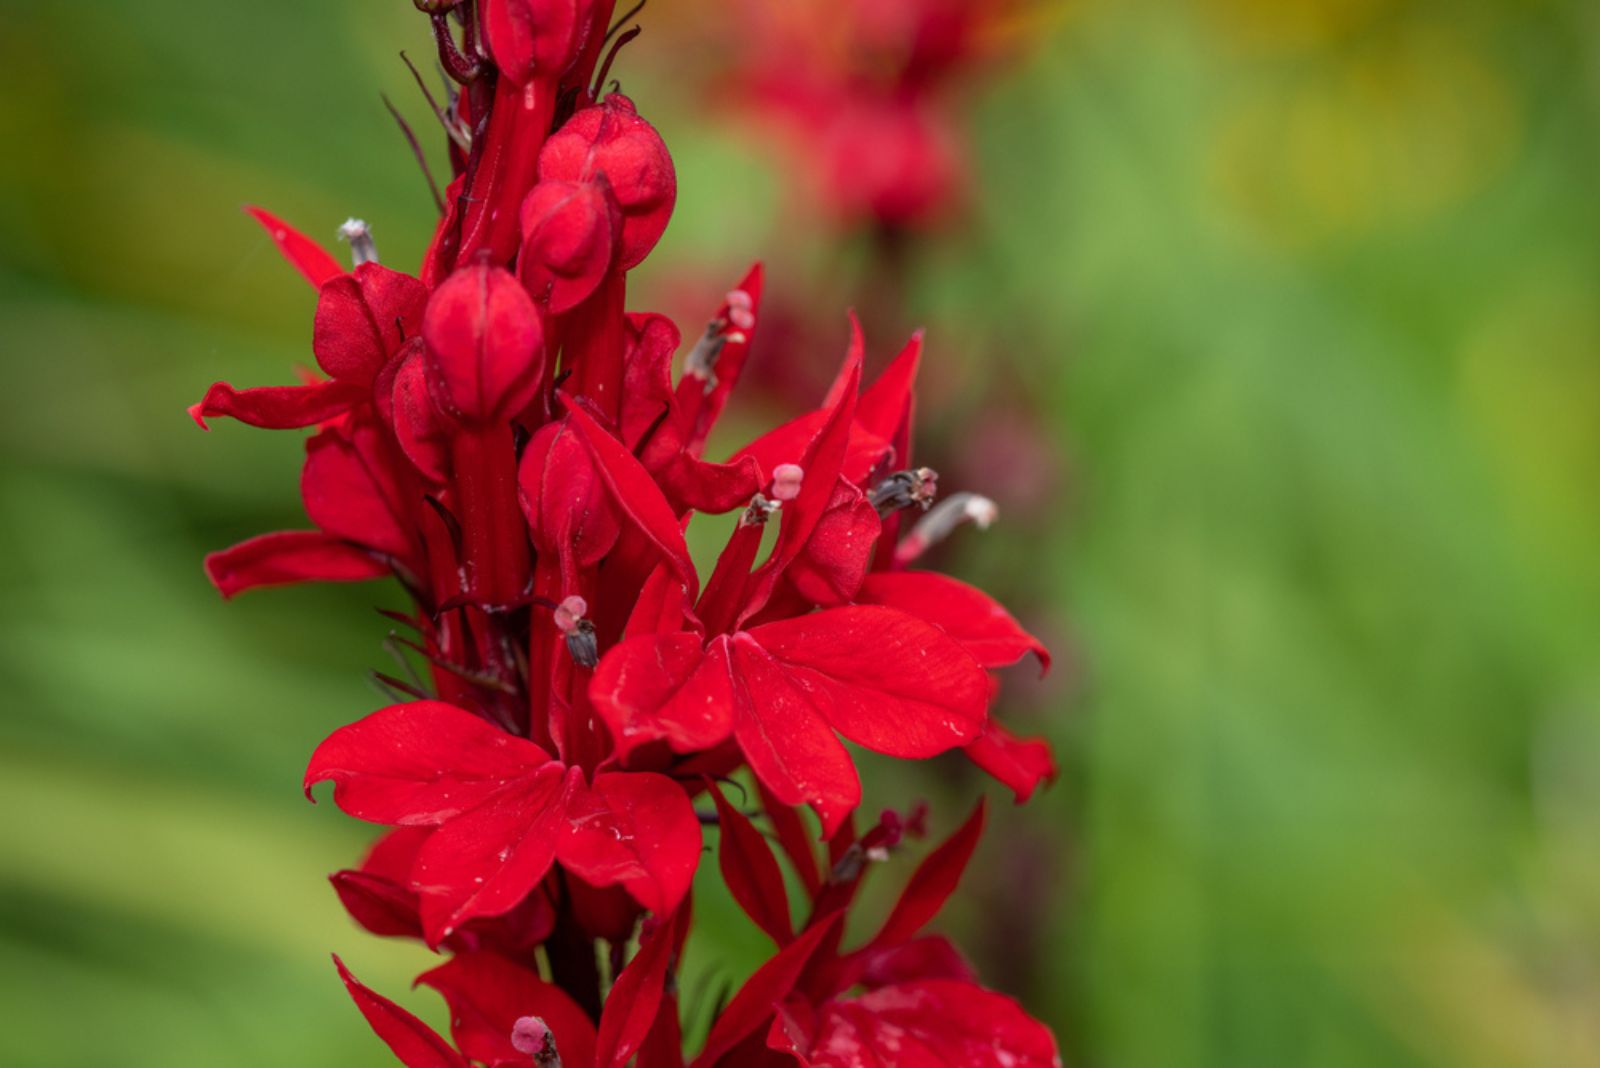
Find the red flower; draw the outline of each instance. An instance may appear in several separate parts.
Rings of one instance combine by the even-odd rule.
[[[350,815],[376,823],[437,828],[420,844],[409,879],[419,896],[423,931],[430,944],[437,944],[470,919],[500,916],[521,904],[556,863],[595,887],[620,883],[643,908],[669,914],[683,898],[698,861],[701,833],[687,795],[667,777],[651,773],[604,772],[587,781],[580,768],[563,766],[537,746],[442,702],[422,701],[385,708],[334,732],[315,751],[305,777],[307,794],[316,782],[334,780],[336,804]]]

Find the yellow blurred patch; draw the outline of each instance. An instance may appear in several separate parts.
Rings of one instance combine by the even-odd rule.
[[[1418,23],[1402,33],[1387,33],[1352,50],[1250,79],[1237,108],[1225,117],[1213,141],[1209,170],[1226,207],[1275,243],[1291,248],[1366,236],[1377,230],[1421,224],[1463,204],[1503,172],[1522,138],[1522,109],[1510,82],[1491,60],[1460,32],[1442,24]]]

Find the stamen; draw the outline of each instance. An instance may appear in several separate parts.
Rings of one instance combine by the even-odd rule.
[[[599,659],[594,625],[585,617],[588,607],[585,599],[573,594],[564,599],[554,610],[554,622],[565,638],[566,647],[575,662],[583,667],[593,669]]]
[[[914,505],[925,511],[930,507],[937,493],[937,471],[924,467],[897,471],[887,476],[872,490],[869,499],[882,517],[901,509]]]
[[[552,1032],[542,1019],[536,1016],[524,1016],[515,1021],[510,1041],[517,1051],[531,1056],[536,1068],[561,1068],[561,1061]]]
[[[792,500],[798,496],[801,490],[804,474],[803,470],[798,464],[787,463],[778,465],[774,470],[771,496],[780,502]]]
[[[741,518],[740,524],[744,526],[759,525],[764,525],[772,514],[780,509],[780,502],[768,498],[758,493],[753,498]]]
[[[348,242],[351,248],[353,265],[358,267],[366,263],[378,263],[378,255],[370,228],[364,220],[350,217],[339,228],[339,238]]]
[[[981,530],[987,529],[997,517],[998,511],[995,501],[977,494],[962,492],[950,496],[929,511],[896,547],[895,562],[906,564],[916,559],[928,549],[941,542],[963,523],[971,522]]]
[[[700,379],[705,382],[705,390],[708,394],[716,385],[714,366],[725,344],[729,339],[724,330],[726,323],[719,319],[708,324],[705,332],[695,343],[686,356],[683,370],[684,376]]]

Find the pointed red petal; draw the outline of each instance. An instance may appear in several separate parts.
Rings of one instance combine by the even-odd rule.
[[[855,597],[858,602],[893,607],[934,624],[964,646],[986,668],[998,668],[1015,664],[1030,652],[1037,656],[1044,670],[1049,670],[1050,653],[1036,637],[1026,631],[1006,609],[983,591],[945,575],[926,571],[875,572],[868,576]]]
[[[458,952],[450,961],[419,976],[416,983],[432,987],[442,995],[450,1007],[452,1039],[466,1057],[487,1063],[528,1063],[510,1042],[517,1019],[530,1015],[542,1019],[554,1038],[557,1052],[565,1064],[586,1065],[594,1063],[595,1028],[581,1008],[558,987],[542,980],[535,972],[491,952]]]
[[[812,839],[803,822],[799,811],[780,802],[764,784],[758,781],[757,785],[763,804],[779,843],[799,876],[809,895],[815,896],[821,885],[821,876],[816,855],[811,843]]]
[[[551,868],[565,807],[565,782],[561,764],[553,762],[508,783],[486,801],[441,825],[425,843],[413,872],[413,882],[420,895],[424,930],[430,945],[436,945],[465,922],[478,917],[499,916],[518,906]]]
[[[380,578],[389,574],[389,568],[364,549],[319,531],[287,531],[263,534],[207,556],[204,563],[207,576],[223,596],[229,598],[250,589],[317,581],[344,582]]]
[[[901,352],[870,386],[863,390],[858,406],[856,418],[859,428],[888,443],[894,450],[893,462],[900,467],[909,466],[911,429],[914,404],[914,385],[923,345],[923,335],[919,329],[911,338]]]
[[[1013,791],[1017,803],[1026,802],[1041,783],[1055,779],[1057,770],[1049,744],[1042,739],[1023,739],[1015,737],[991,720],[985,726],[984,732],[965,747],[966,754],[976,765]]]
[[[730,639],[718,639],[730,646],[736,682],[733,687],[734,735],[753,772],[784,804],[810,804],[821,818],[824,836],[831,835],[860,801],[860,782],[849,754],[817,709],[812,689],[798,682],[793,672],[777,661],[749,635],[740,633]]]
[[[333,732],[314,751],[303,783],[309,797],[313,784],[333,779],[335,804],[350,815],[379,824],[430,825],[447,821],[489,798],[507,782],[545,765],[551,759],[539,746],[494,727],[463,709],[439,701],[417,701],[385,707]]]
[[[320,288],[325,282],[345,272],[337,260],[319,245],[272,214],[258,207],[247,205],[243,210],[254,218],[267,232],[288,262],[298,270],[313,286]]]
[[[802,482],[797,496],[782,505],[778,538],[771,555],[754,574],[750,583],[747,603],[737,619],[740,625],[766,605],[778,578],[802,550],[829,505],[848,446],[860,369],[858,357],[844,377],[844,387],[828,412],[827,419],[797,462],[803,470]]]
[[[727,738],[732,728],[732,695],[725,643],[714,643],[709,650],[702,649],[702,637],[690,631],[668,634],[642,634],[628,638],[607,652],[598,665],[589,687],[589,698],[612,732],[619,754],[625,755],[642,743],[665,738],[676,752],[693,752],[709,749]]]
[[[224,382],[215,383],[207,391],[202,400],[188,409],[190,415],[202,429],[209,429],[205,419],[221,416],[230,417],[252,426],[271,429],[287,429],[311,426],[337,417],[363,398],[366,392],[360,385],[330,380],[299,386],[258,387],[239,390]]]
[[[703,1051],[694,1063],[695,1068],[707,1068],[773,1017],[776,1007],[788,994],[822,941],[833,929],[838,919],[837,913],[824,921],[814,924],[788,945],[780,950],[753,974],[718,1017],[706,1039]]]
[[[767,841],[744,814],[729,804],[718,787],[711,785],[709,789],[717,810],[720,839],[718,854],[720,871],[734,899],[752,920],[781,947],[794,937],[786,889],[781,871]]]
[[[368,1024],[407,1068],[469,1068],[468,1062],[441,1037],[413,1014],[361,984],[335,954],[333,958],[344,985]]]
[[[563,394],[562,399],[573,423],[590,449],[615,502],[672,565],[692,600],[698,592],[698,578],[686,545],[678,518],[649,473],[619,441],[596,423],[579,405]]]
[[[938,913],[956,887],[981,835],[986,815],[985,803],[981,799],[972,814],[956,832],[923,860],[912,876],[883,927],[873,941],[873,946],[886,946],[907,942]]]
[[[591,785],[585,785],[581,770],[570,769],[565,823],[556,850],[561,864],[594,886],[621,884],[640,905],[659,916],[673,912],[688,891],[700,856],[702,837],[698,819],[684,789],[662,774],[622,772],[597,775]]]
[[[706,379],[686,374],[677,385],[677,396],[680,406],[695,413],[692,426],[687,426],[685,448],[690,456],[699,457],[737,382],[747,359],[754,332],[758,327],[764,276],[762,264],[755,263],[734,290],[748,295],[751,326],[734,325],[734,330],[724,342],[711,370],[716,382],[707,393]],[[726,319],[731,309],[725,301],[713,318]]]
[[[673,953],[678,914],[655,925],[653,934],[642,941],[639,949],[617,978],[608,995],[601,1016],[595,1061],[596,1068],[622,1068],[639,1048],[657,1014]]]
[[[837,730],[856,743],[895,757],[925,758],[966,743],[978,735],[986,719],[989,694],[988,677],[972,656],[942,631],[903,612],[877,606],[846,606],[753,627],[749,634]]]

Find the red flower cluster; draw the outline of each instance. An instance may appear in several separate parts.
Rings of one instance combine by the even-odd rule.
[[[1022,0],[812,0],[803,4],[777,4],[764,0],[741,0],[732,13],[715,4],[716,20],[737,40],[724,46],[733,70],[735,103],[748,106],[760,130],[786,130],[797,165],[807,172],[823,201],[846,224],[874,223],[890,229],[922,227],[948,213],[966,181],[961,140],[951,121],[942,93],[987,51],[1007,20],[1017,15]]]
[[[714,464],[702,452],[744,364],[763,295],[759,267],[729,293],[672,381],[679,331],[663,317],[624,311],[626,277],[661,237],[675,200],[674,166],[657,132],[595,74],[612,9],[604,0],[419,0],[431,13],[444,67],[460,86],[442,111],[455,172],[442,221],[418,278],[381,266],[364,225],[346,224],[357,264],[351,271],[282,221],[253,210],[288,259],[318,290],[312,347],[323,376],[295,387],[211,388],[191,413],[272,428],[313,427],[300,488],[313,529],[265,534],[207,558],[208,573],[225,596],[269,584],[395,577],[416,601],[412,613],[392,613],[432,676],[412,697],[336,730],[312,754],[304,788],[332,780],[335,803],[351,816],[391,827],[360,866],[331,877],[346,910],[374,934],[418,938],[450,958],[420,978],[451,1005],[451,1043],[338,967],[361,1012],[401,1061],[416,1068],[469,1065],[684,1065],[674,974],[685,945],[704,822],[719,826],[721,875],[778,951],[713,1021],[697,1065],[1047,1065],[1057,1062],[1053,1038],[1005,997],[983,991],[951,945],[918,933],[952,890],[976,840],[982,812],[920,866],[881,931],[857,950],[841,951],[842,919],[866,870],[921,824],[891,815],[858,834],[859,779],[842,737],[893,757],[924,758],[958,747],[1024,798],[1053,770],[1044,744],[1014,739],[990,720],[991,670],[1045,651],[999,604],[955,580],[905,566],[983,503],[960,493],[934,507],[935,474],[911,466],[912,392],[919,338],[864,390],[859,330],[823,404]],[[808,899],[798,926],[767,836],[714,785],[748,765],[766,821]],[[726,546],[703,584],[683,538],[692,515],[738,513]],[[819,815],[827,859],[816,855],[801,806]],[[902,532],[904,511],[927,512]]]

